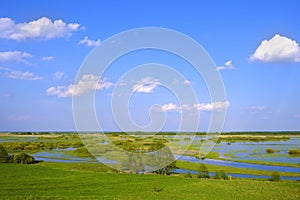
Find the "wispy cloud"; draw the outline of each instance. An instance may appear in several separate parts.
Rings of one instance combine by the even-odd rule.
[[[0,70],[2,70],[6,72],[4,73],[8,78],[24,80],[39,80],[43,79],[43,77],[35,75],[34,73],[29,72],[25,72],[14,70],[7,68],[0,68]]]
[[[63,86],[51,87],[47,89],[47,93],[48,95],[52,95],[60,97],[69,97],[73,95],[77,96],[93,90],[101,90],[109,88],[112,86],[112,83],[106,80],[101,80],[99,81],[98,77],[92,74],[86,74],[76,83],[78,84],[71,84],[67,86]]]
[[[28,53],[24,52],[16,51],[6,51],[4,52],[0,52],[0,62],[12,62],[10,61],[17,62],[22,62],[28,64],[27,58],[32,58],[32,55]]]
[[[232,63],[232,60],[230,60],[228,61],[224,64],[225,65],[219,66],[216,68],[217,71],[230,69],[234,69],[234,67]]]
[[[55,72],[54,75],[54,79],[58,80],[62,78],[64,74],[64,72],[57,71],[59,72]]]
[[[53,21],[46,17],[41,18],[33,21],[21,23],[16,23],[10,18],[0,18],[0,38],[7,39],[17,40],[21,40],[33,38],[50,39],[54,38],[67,37],[71,36],[73,31],[78,31],[81,25],[77,23],[66,23],[60,19]]]
[[[11,71],[8,76],[10,78],[24,80],[39,80],[43,79],[43,77],[37,76],[32,73],[28,72],[15,71]]]
[[[158,79],[155,79],[150,77],[146,77],[142,79],[135,84],[132,89],[134,91],[132,92],[143,93],[151,93],[160,83]]]
[[[204,111],[210,111],[214,110],[221,111],[229,107],[230,103],[227,101],[223,102],[214,102],[210,103],[192,104],[184,104],[181,106],[177,106],[176,104],[172,103],[165,104],[161,106],[161,110],[159,111],[165,112],[170,111],[185,112]]]
[[[85,45],[89,47],[98,46],[100,45],[100,40],[92,40],[88,39],[88,36],[85,36],[84,39],[80,40],[78,44],[80,44]]]
[[[254,54],[250,56],[250,61],[258,61],[264,63],[285,63],[300,62],[300,48],[297,42],[284,36],[282,36],[278,34],[277,33],[274,37],[269,40],[263,40],[257,49],[256,49]]]
[[[54,57],[52,56],[45,56],[44,58],[43,56],[41,60],[44,61],[49,61],[54,59]]]

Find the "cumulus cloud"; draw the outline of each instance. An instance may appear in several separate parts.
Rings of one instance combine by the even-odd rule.
[[[42,61],[49,61],[54,59],[54,57],[50,56],[44,56],[46,57],[42,57]]]
[[[10,71],[9,75],[7,76],[10,78],[24,80],[39,80],[43,79],[43,77],[37,76],[32,73],[28,72],[14,71]]]
[[[163,112],[172,111],[183,112],[202,111],[210,111],[215,110],[220,111],[226,109],[230,105],[228,101],[224,101],[226,102],[215,102],[209,103],[195,104],[189,105],[191,104],[183,104],[181,107],[176,105],[172,103],[165,104],[161,106],[161,111]]]
[[[227,61],[223,66],[218,66],[216,69],[217,71],[229,69],[234,69],[234,67],[232,63],[232,60]]]
[[[147,77],[145,78],[144,78],[136,83],[133,87],[133,89],[132,87],[133,92],[142,93],[150,93],[160,84],[159,80],[151,78],[152,77]]]
[[[113,85],[112,84],[111,82],[105,80],[101,80],[99,81],[98,77],[92,74],[86,74],[76,83],[78,84],[71,84],[67,86],[63,86],[51,87],[47,89],[47,93],[48,95],[52,95],[60,97],[69,97],[73,95],[77,96],[93,90],[101,90],[109,88]]]
[[[7,62],[11,61],[18,62],[28,63],[29,62],[25,59],[31,58],[33,56],[30,54],[25,52],[15,51],[7,51],[3,52],[0,52],[0,62]]]
[[[285,63],[300,62],[300,48],[297,42],[293,40],[283,36],[277,34],[271,39],[262,41],[258,48],[256,49],[254,54],[250,56],[250,61],[258,61],[264,63]]]
[[[0,38],[6,39],[19,40],[34,38],[50,39],[55,38],[67,37],[71,36],[73,31],[78,31],[81,25],[77,23],[71,23],[67,24],[60,19],[53,21],[46,17],[41,18],[33,21],[21,23],[15,23],[12,19],[8,18],[0,18]]]
[[[78,44],[80,44],[85,45],[89,47],[98,46],[100,45],[100,40],[92,40],[88,39],[88,36],[85,36],[84,39],[80,40]]]
[[[59,72],[55,72],[54,75],[54,79],[58,80],[62,78],[64,74],[64,72],[57,71]]]

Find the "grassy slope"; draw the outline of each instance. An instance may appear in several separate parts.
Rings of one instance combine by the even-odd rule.
[[[271,182],[266,181],[242,180],[223,181],[221,180],[202,180],[194,178],[191,179],[187,178],[170,176],[144,175],[120,174],[97,172],[97,170],[102,171],[102,166],[97,169],[91,164],[89,165],[90,171],[82,171],[83,166],[75,164],[55,164],[57,163],[47,164],[46,163],[34,165],[0,164],[0,199],[35,199],[39,198],[46,199],[145,199],[299,199],[300,183],[293,181]],[[154,185],[163,190],[159,192],[152,192]],[[70,171],[73,169],[77,169],[77,171]]]

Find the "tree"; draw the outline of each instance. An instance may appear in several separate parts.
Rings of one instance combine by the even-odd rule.
[[[18,153],[20,154],[15,154],[13,157],[13,162],[16,163],[27,164],[31,164],[35,162],[35,159],[31,156],[25,153]]]
[[[220,178],[224,180],[228,180],[229,179],[226,173],[222,170],[221,172],[220,170]]]
[[[192,178],[192,176],[189,170],[184,176],[186,178]]]
[[[219,172],[215,172],[214,176],[212,177],[215,179],[220,179],[220,173]]]
[[[0,163],[5,163],[9,161],[9,156],[7,152],[3,146],[1,144],[0,146]]]
[[[278,182],[281,180],[280,175],[278,172],[274,172],[271,174],[271,178],[270,176],[269,181],[273,181]]]
[[[197,177],[200,178],[210,178],[208,169],[207,168],[204,164],[200,164],[199,169],[199,171]]]

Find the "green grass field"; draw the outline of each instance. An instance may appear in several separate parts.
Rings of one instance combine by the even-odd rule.
[[[0,164],[0,199],[252,199],[300,199],[300,182],[294,181],[288,181],[272,182],[264,180],[236,179],[230,181],[218,180],[205,180],[194,178],[185,178],[181,176],[140,175],[128,174],[106,173],[102,172],[107,170],[105,166],[96,164],[42,163],[32,165],[12,164]]]

